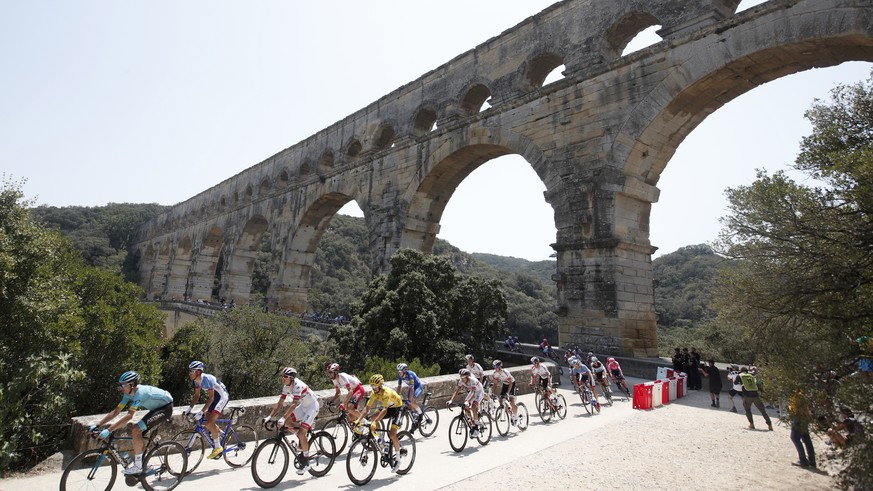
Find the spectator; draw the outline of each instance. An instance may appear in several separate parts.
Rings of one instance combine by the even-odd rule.
[[[736,413],[738,412],[734,401],[734,396],[742,394],[742,383],[739,377],[739,367],[735,364],[729,365],[727,379],[732,385],[729,391],[730,412]]]
[[[716,367],[713,359],[707,360],[708,366],[700,368],[698,373],[709,379],[709,389],[711,401],[711,407],[720,407],[720,393],[723,387],[721,374],[720,370]]]
[[[674,350],[674,354],[672,358],[672,362],[674,371],[679,372],[684,372],[684,367],[683,358],[679,348],[677,346]]]
[[[805,468],[808,467],[817,468],[816,462],[815,453],[809,431],[809,425],[812,420],[812,414],[809,402],[805,395],[801,390],[797,390],[792,396],[789,402],[788,411],[791,426],[790,433],[790,438],[796,449],[798,454],[798,461],[792,464]]]
[[[702,381],[700,373],[701,361],[701,357],[693,346],[688,356],[688,366],[687,368],[689,388],[692,390],[700,390],[702,387]]]
[[[854,442],[863,431],[863,427],[855,417],[852,411],[847,406],[841,406],[839,413],[838,423],[833,428],[828,430],[828,434],[831,438],[831,442],[838,447],[843,447]],[[842,434],[845,430],[845,435]]]
[[[743,404],[746,416],[749,422],[749,429],[755,429],[751,408],[753,404],[763,416],[769,431],[773,430],[772,424],[769,416],[759,396],[758,387],[754,375],[751,374],[746,367],[742,367],[738,378],[741,380]]]

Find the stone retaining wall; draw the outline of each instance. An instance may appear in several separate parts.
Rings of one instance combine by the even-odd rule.
[[[239,417],[238,425],[251,425],[261,436],[262,432],[261,419],[275,407],[280,389],[277,384],[277,394],[272,396],[241,400],[232,400],[227,407],[245,407],[247,412]],[[422,378],[431,394],[427,405],[439,408],[443,407],[456,388],[458,374]],[[104,413],[96,415],[73,417],[69,445],[77,453],[97,446],[97,441],[87,436],[87,425],[103,417]],[[174,409],[172,419],[158,426],[158,436],[163,439],[171,438],[178,433],[186,429],[190,430],[194,426],[182,414],[182,410],[189,406],[181,406]],[[334,388],[314,392],[322,407],[315,425],[318,426],[331,416],[327,404],[335,392]],[[530,365],[507,368],[519,382],[518,386],[519,394],[525,394],[533,391],[527,384]],[[549,368],[553,375],[553,380],[557,382],[561,381],[557,366],[548,361]],[[133,421],[137,421],[148,412],[140,411],[135,416]],[[389,387],[396,388],[392,380],[385,380]],[[461,402],[463,395],[459,394],[454,401]],[[490,376],[492,369],[485,372]],[[225,414],[229,413],[226,407]]]

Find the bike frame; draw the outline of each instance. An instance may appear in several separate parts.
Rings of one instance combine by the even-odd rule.
[[[203,423],[204,421],[202,417],[200,420],[196,421],[194,429],[185,445],[186,450],[190,449],[198,433],[203,436],[210,445],[214,447],[214,441],[211,434]],[[231,433],[235,436],[237,440],[241,440],[232,425],[233,415],[231,418],[225,419],[216,419],[216,425],[227,424],[221,433],[220,444],[223,448],[231,434]],[[237,445],[233,445],[230,447],[226,447],[222,453],[222,454],[237,449]]]

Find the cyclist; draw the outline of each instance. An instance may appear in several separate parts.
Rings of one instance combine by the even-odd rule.
[[[596,356],[591,358],[591,365],[590,369],[593,374],[594,378],[599,386],[603,389],[604,393],[609,390],[610,390],[608,373],[605,366]]]
[[[413,431],[418,428],[422,411],[416,400],[424,390],[423,384],[414,371],[410,370],[406,363],[399,363],[396,367],[398,375],[397,393],[402,395],[403,399],[407,400],[410,407],[413,411]],[[406,381],[408,388],[405,393],[401,392],[402,381]]]
[[[472,354],[465,355],[466,364],[466,368],[471,371],[472,376],[479,380],[485,387],[485,380],[484,371],[481,365],[476,362]]]
[[[606,366],[614,383],[621,386],[627,393],[630,393],[629,389],[624,377],[623,372],[619,363],[614,357],[608,357]]]
[[[144,448],[143,435],[150,429],[172,417],[173,397],[169,392],[153,386],[145,385],[140,385],[140,375],[135,371],[125,371],[118,380],[123,397],[115,409],[106,415],[98,422],[89,426],[89,431],[94,432],[117,416],[122,411],[128,412],[117,421],[100,431],[99,438],[108,439],[113,432],[128,424],[138,410],[145,409],[150,410],[138,423],[129,426],[129,431],[132,437],[134,453],[134,463],[124,470],[124,475],[136,475],[142,473],[142,460]]]
[[[335,394],[330,402],[333,403],[341,396],[341,388],[345,388],[349,391],[346,397],[339,407],[341,411],[347,408],[348,412],[349,423],[359,418],[359,407],[360,403],[365,397],[365,390],[363,385],[355,375],[345,373],[340,371],[340,365],[337,363],[331,363],[328,367],[328,375],[335,387]]]
[[[499,397],[501,407],[503,404],[503,400],[508,397],[512,408],[511,423],[515,427],[517,420],[516,393],[517,393],[516,382],[512,374],[502,368],[502,360],[494,360],[492,364],[494,370],[492,376],[492,381],[493,387],[502,387]]]
[[[377,402],[381,410],[371,421],[370,427],[371,433],[375,435],[380,420],[387,417],[390,422],[389,436],[395,451],[393,461],[391,465],[392,472],[396,472],[400,463],[400,445],[397,437],[398,423],[398,419],[403,401],[399,394],[395,391],[389,388],[384,386],[384,377],[380,374],[376,374],[370,377],[369,383],[371,384],[372,393],[366,406],[368,410]],[[356,426],[361,424],[361,418],[354,422]]]
[[[551,374],[544,364],[542,364],[540,358],[536,357],[532,357],[531,360],[532,366],[530,370],[530,386],[533,388],[535,380],[543,389],[544,393],[544,397],[551,397],[552,388],[551,385]]]
[[[579,386],[579,384],[587,384],[592,389],[593,395],[593,400],[590,401],[597,411],[600,412],[600,405],[598,399],[598,395],[596,387],[593,381],[590,370],[586,364],[582,362],[582,359],[578,357],[574,357],[572,360],[571,371],[571,379],[573,382],[574,386]]]
[[[192,361],[189,365],[189,376],[194,384],[194,393],[190,406],[183,411],[183,415],[191,414],[193,408],[199,401],[202,389],[207,391],[207,399],[201,410],[192,415],[198,420],[205,416],[204,426],[208,429],[212,437],[213,450],[207,458],[214,459],[220,457],[224,449],[220,444],[220,431],[216,422],[223,409],[229,401],[229,395],[225,385],[213,375],[203,372],[204,366],[203,361]]]
[[[462,368],[459,372],[459,379],[456,389],[447,404],[448,407],[452,404],[455,397],[462,388],[468,392],[464,402],[464,411],[469,417],[472,411],[471,419],[473,424],[473,429],[471,435],[472,438],[478,438],[478,407],[480,402],[484,397],[484,389],[481,382],[472,376],[472,372],[466,368]]]
[[[298,475],[302,475],[311,467],[308,460],[309,452],[309,445],[307,439],[307,434],[311,427],[320,408],[319,403],[307,384],[297,378],[297,370],[292,367],[284,367],[283,372],[283,388],[277,404],[268,416],[264,417],[264,422],[271,421],[275,415],[280,412],[287,396],[292,395],[293,401],[291,405],[277,421],[277,425],[282,429],[285,425],[286,419],[290,418],[292,423],[300,420],[300,425],[297,431],[298,442],[302,455],[301,467],[296,470]]]

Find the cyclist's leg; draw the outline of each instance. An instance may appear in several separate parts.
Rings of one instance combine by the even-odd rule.
[[[419,385],[410,391],[412,393],[410,399],[410,407],[414,412],[415,419],[417,420],[420,415],[422,411],[419,404],[418,404],[417,400],[424,391],[423,385]]]
[[[150,411],[137,423],[129,426],[134,452],[134,462],[137,467],[142,468],[142,459],[144,451],[144,443],[143,436],[150,430],[164,421],[169,420],[172,415],[173,405],[170,403],[166,405]]]

